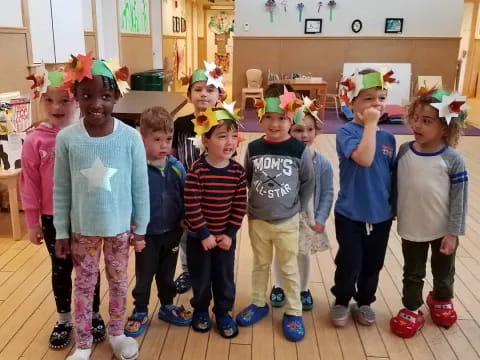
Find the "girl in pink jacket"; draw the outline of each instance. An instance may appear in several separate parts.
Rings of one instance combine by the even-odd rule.
[[[50,255],[52,266],[52,286],[58,314],[58,319],[51,334],[49,341],[49,346],[54,349],[60,349],[65,347],[69,344],[72,333],[71,298],[72,288],[71,275],[73,266],[71,256],[64,259],[55,257],[55,229],[53,223],[53,181],[56,137],[59,131],[73,122],[76,106],[75,100],[68,91],[62,88],[64,75],[63,71],[53,71],[49,72],[42,66],[37,69],[37,73],[26,78],[34,82],[34,98],[40,98],[40,106],[42,123],[26,137],[22,150],[21,196],[31,243],[39,245],[45,242]],[[97,282],[94,298],[92,328],[92,334],[96,342],[102,341],[105,337],[105,325],[99,313],[99,282]]]

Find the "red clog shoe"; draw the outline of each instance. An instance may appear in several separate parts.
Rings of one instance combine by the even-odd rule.
[[[398,314],[390,320],[390,327],[393,333],[403,338],[409,338],[414,336],[418,330],[419,330],[423,327],[425,320],[422,312],[418,310],[418,314],[415,313],[405,308],[400,310]]]
[[[430,310],[432,320],[436,325],[441,326],[447,329],[455,323],[457,319],[457,314],[454,308],[452,300],[445,301],[441,301],[433,299],[433,293],[429,292],[427,299],[427,304]]]

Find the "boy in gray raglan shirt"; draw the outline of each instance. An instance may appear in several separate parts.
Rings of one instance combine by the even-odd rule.
[[[284,84],[276,84],[266,89],[265,98],[261,108],[264,112],[261,117],[260,124],[265,133],[264,137],[253,141],[248,146],[245,161],[245,166],[249,192],[248,207],[249,231],[254,257],[252,280],[252,304],[237,315],[237,323],[242,326],[248,326],[262,319],[269,311],[266,302],[266,296],[274,247],[278,263],[280,279],[284,287],[286,298],[286,308],[282,323],[284,335],[291,341],[299,341],[304,337],[305,333],[302,317],[302,308],[299,295],[300,291],[297,260],[299,229],[299,211],[307,210],[308,200],[313,196],[314,186],[314,173],[312,160],[305,145],[289,135],[293,114],[284,111],[287,97],[295,102],[293,93],[284,92]]]

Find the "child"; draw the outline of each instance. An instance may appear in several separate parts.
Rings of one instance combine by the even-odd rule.
[[[452,303],[455,268],[455,255],[458,244],[458,236],[465,234],[468,190],[468,176],[463,157],[455,150],[465,116],[463,108],[466,98],[437,88],[420,94],[409,108],[407,121],[414,133],[415,140],[404,144],[400,148],[398,158],[398,201],[397,205],[398,223],[398,233],[402,239],[402,250],[404,258],[403,289],[402,301],[405,308],[401,309],[397,315],[391,319],[390,325],[393,332],[399,336],[407,338],[412,336],[424,325],[424,315],[419,309],[423,303],[422,292],[425,275],[428,251],[431,247],[431,268],[433,276],[433,291],[429,293],[426,301],[433,321],[437,325],[447,328],[456,322],[457,316]]]
[[[193,296],[191,303],[194,310],[192,321],[192,326],[195,331],[206,332],[212,327],[208,311],[213,291],[214,305],[213,310],[220,335],[225,338],[234,338],[238,333],[238,328],[229,313],[233,308],[235,298],[234,265],[236,242],[236,235],[246,211],[246,183],[244,168],[231,158],[237,149],[238,137],[238,127],[231,105],[212,110],[209,106],[205,113],[200,113],[194,121],[196,133],[200,136],[207,153],[194,163],[188,173],[185,185],[185,214],[187,222],[187,260],[193,288]]]
[[[300,292],[297,263],[299,230],[299,212],[306,209],[314,189],[314,173],[311,153],[304,144],[289,135],[289,130],[293,122],[293,110],[300,105],[293,92],[288,91],[283,84],[273,84],[266,89],[264,102],[260,102],[260,124],[265,134],[263,138],[255,140],[249,143],[245,159],[249,196],[248,208],[249,222],[249,231],[254,258],[252,278],[252,303],[237,315],[237,323],[242,326],[249,326],[259,321],[268,314],[269,308],[265,301],[274,247],[277,259],[280,281],[285,291],[287,305],[282,324],[284,334],[290,341],[299,341],[306,335],[302,317],[302,308],[299,295]]]
[[[72,331],[71,300],[72,285],[71,276],[73,265],[71,255],[63,259],[55,257],[55,229],[53,223],[53,194],[54,152],[56,137],[60,130],[73,122],[76,106],[75,101],[67,91],[61,88],[64,84],[64,71],[47,71],[42,64],[36,74],[26,77],[34,82],[35,97],[40,97],[40,105],[44,121],[31,133],[26,138],[23,146],[22,154],[21,194],[30,240],[34,244],[38,245],[45,241],[52,265],[52,286],[58,315],[58,319],[49,339],[49,347],[55,349],[61,349],[67,346],[70,342]],[[105,339],[105,324],[99,313],[99,277],[98,275],[93,301],[92,330],[93,342],[99,342]]]
[[[294,122],[290,130],[291,135],[309,147],[311,158],[312,156],[315,175],[315,187],[314,196],[310,199],[313,207],[313,219],[309,219],[307,214],[303,212],[300,215],[300,227],[299,252],[297,257],[300,279],[300,297],[303,312],[313,309],[313,298],[308,287],[311,269],[311,260],[310,255],[331,248],[325,230],[325,225],[333,203],[333,171],[329,160],[318,151],[313,150],[312,146],[316,137],[321,131],[322,123],[318,116],[317,108],[312,100],[305,96],[303,110],[295,113]],[[277,261],[275,256],[274,263],[275,286],[271,289],[270,300],[272,306],[279,307],[283,306],[285,302],[285,294],[281,285]]]
[[[92,340],[90,328],[93,290],[98,275],[101,250],[103,246],[107,279],[109,283],[109,311],[108,338],[117,359],[136,359],[138,355],[138,345],[135,340],[124,335],[125,315],[128,284],[127,267],[130,241],[135,244],[135,250],[140,252],[144,245],[144,236],[149,220],[149,197],[146,156],[141,138],[137,131],[111,116],[116,100],[128,90],[128,70],[113,63],[92,59],[90,54],[76,56],[66,67],[67,77],[73,84],[73,90],[83,117],[80,122],[61,131],[57,137],[55,167],[54,196],[54,224],[57,231],[55,250],[59,258],[71,253],[75,269],[75,313],[76,351],[67,359],[74,360],[90,359]],[[135,231],[130,240],[131,221]],[[73,233],[71,245],[69,239],[70,227]]]
[[[379,273],[383,266],[393,214],[391,197],[392,189],[392,171],[395,165],[396,144],[394,136],[388,132],[378,128],[377,124],[383,112],[387,93],[385,89],[388,82],[395,81],[390,77],[394,72],[382,74],[373,70],[365,70],[352,75],[342,83],[346,88],[345,98],[351,105],[354,115],[354,119],[340,128],[337,133],[336,142],[340,171],[340,188],[335,207],[335,221],[336,235],[339,247],[335,260],[336,267],[334,285],[331,290],[336,299],[330,313],[332,323],[336,326],[345,326],[349,316],[349,302],[353,296],[356,302],[351,309],[355,320],[362,325],[372,325],[375,321],[375,314],[370,305],[374,302],[379,278]]]
[[[173,131],[173,120],[169,112],[161,107],[154,107],[144,111],[140,117],[140,129],[143,139],[147,156],[150,197],[150,220],[145,238],[146,248],[141,252],[136,254],[135,268],[136,284],[132,293],[135,307],[131,316],[125,327],[125,332],[127,336],[137,337],[144,332],[148,319],[148,306],[152,281],[154,276],[156,280],[158,295],[161,304],[158,317],[173,324],[183,326],[190,325],[191,319],[182,307],[173,304],[173,300],[177,293],[173,282],[177,260],[179,240],[183,231],[181,224],[184,216],[183,195],[183,190],[186,174],[182,164],[170,155]]]
[[[194,113],[181,117],[177,118],[174,123],[173,147],[174,153],[187,171],[189,170],[194,161],[199,158],[198,150],[190,140],[196,136],[192,120],[201,112],[205,112],[208,106],[214,107],[218,103],[222,93],[222,70],[213,63],[209,63],[204,60],[205,69],[198,69],[193,73],[189,83],[187,95],[194,108]],[[181,294],[187,292],[191,286],[190,278],[188,270],[186,254],[186,234],[184,234],[180,241],[180,259],[182,267],[182,272],[175,281],[178,293]]]

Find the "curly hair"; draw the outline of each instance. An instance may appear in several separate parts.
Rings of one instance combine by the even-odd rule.
[[[442,126],[443,132],[443,139],[446,144],[454,148],[458,145],[459,138],[462,132],[463,125],[457,118],[453,118],[448,126],[445,117],[439,117],[438,109],[434,108],[436,112],[438,120]],[[414,117],[414,113],[418,106],[431,106],[432,103],[439,103],[438,99],[431,96],[431,94],[427,94],[417,97],[408,107],[407,116],[405,120],[406,124],[411,128]]]

